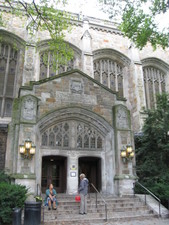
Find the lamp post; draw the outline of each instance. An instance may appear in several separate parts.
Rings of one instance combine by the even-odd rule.
[[[131,161],[133,159],[134,155],[134,150],[133,150],[131,145],[126,145],[126,147],[125,147],[121,150],[121,154],[120,155],[124,163],[128,162],[126,161]]]
[[[27,159],[31,160],[33,156],[34,155],[35,155],[36,150],[36,146],[34,145],[30,139],[31,138],[29,138],[25,140],[24,144],[19,145],[19,151],[23,159]]]

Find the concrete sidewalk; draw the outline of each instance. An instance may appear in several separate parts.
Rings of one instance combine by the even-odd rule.
[[[152,219],[152,218],[149,220],[142,220],[144,221],[138,220],[131,221],[121,222],[109,222],[101,224],[96,224],[99,225],[169,225],[169,219],[163,219],[159,218],[161,219],[156,218]]]

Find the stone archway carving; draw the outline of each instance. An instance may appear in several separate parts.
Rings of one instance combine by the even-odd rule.
[[[53,124],[55,124],[61,121],[70,120],[78,120],[85,121],[90,124],[98,130],[104,136],[112,130],[112,126],[102,117],[91,111],[80,107],[65,107],[67,108],[62,108],[58,110],[52,112],[40,119],[38,123],[39,128],[40,132],[41,132]]]
[[[109,132],[112,128],[103,118],[92,112],[85,109],[79,108],[64,108],[66,109],[61,109],[51,113],[47,116],[43,118],[39,121],[39,126],[41,137],[41,147],[46,148],[63,149],[92,150],[102,150],[103,148],[104,138]]]

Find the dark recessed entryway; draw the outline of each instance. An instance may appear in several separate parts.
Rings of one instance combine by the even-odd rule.
[[[52,183],[58,194],[59,193],[64,193],[66,192],[66,188],[67,168],[67,159],[66,157],[58,156],[46,156],[42,158],[42,191],[44,194],[49,184]]]
[[[98,191],[101,191],[101,158],[95,157],[80,157],[79,160],[79,176],[82,173],[84,173],[88,179],[90,183],[93,183],[95,187],[96,187]],[[90,192],[94,192],[93,188],[90,187]]]

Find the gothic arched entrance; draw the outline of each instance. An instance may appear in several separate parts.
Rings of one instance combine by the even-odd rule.
[[[101,158],[95,157],[80,157],[79,160],[79,176],[82,173],[84,173],[89,181],[89,183],[91,183],[96,187],[98,191],[101,191],[101,162]],[[90,187],[90,192],[92,192],[94,191],[92,187]]]
[[[114,140],[114,130],[106,120],[95,113],[82,108],[66,108],[53,112],[45,117],[39,122],[40,134],[40,151],[42,158],[42,174],[39,180],[41,179],[41,184],[43,193],[51,181],[58,192],[62,193],[66,192],[72,194],[78,191],[79,173],[85,173],[90,183],[94,184],[99,191],[114,193],[114,183],[107,182],[107,176],[114,176],[115,170],[114,146],[112,140]],[[52,170],[55,174],[55,169],[62,172],[55,175],[53,180]],[[95,191],[91,187],[91,192]],[[60,177],[57,180],[56,177]]]
[[[45,192],[49,184],[52,183],[58,194],[59,193],[64,193],[66,192],[66,188],[67,168],[67,158],[62,156],[46,156],[42,158],[42,192]]]

